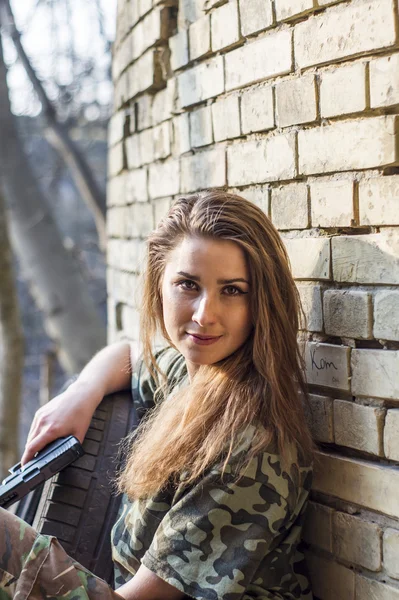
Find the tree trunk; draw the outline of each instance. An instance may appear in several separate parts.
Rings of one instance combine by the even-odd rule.
[[[38,187],[18,136],[13,116],[11,112],[6,79],[6,69],[0,42],[0,172],[4,185],[8,207],[10,211],[10,221],[14,247],[25,275],[31,285],[33,294],[39,307],[43,311],[45,327],[50,337],[55,341],[60,360],[65,369],[71,373],[79,371],[84,365],[106,342],[106,330],[89,295],[78,265],[64,246],[62,238],[50,211],[49,206]]]
[[[37,94],[42,105],[42,110],[47,122],[48,128],[46,132],[46,137],[69,167],[71,175],[82,198],[86,203],[94,218],[99,238],[99,244],[102,250],[105,251],[106,237],[105,212],[106,208],[105,194],[101,191],[83,154],[75,143],[70,137],[67,128],[58,121],[55,109],[47,96],[42,84],[38,78],[21,43],[20,34],[16,27],[9,0],[0,0],[0,4],[2,11],[2,20],[13,42],[20,60]]]
[[[0,480],[4,477],[8,468],[17,462],[19,453],[18,442],[19,437],[18,432],[23,371],[23,336],[13,271],[12,254],[9,240],[5,204],[0,192],[0,330]]]

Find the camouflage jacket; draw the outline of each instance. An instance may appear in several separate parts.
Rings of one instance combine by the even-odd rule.
[[[150,500],[130,502],[125,496],[112,536],[116,588],[130,579],[142,563],[160,577],[186,594],[199,600],[234,600],[254,598],[302,600],[311,600],[312,596],[302,554],[298,549],[304,514],[311,483],[311,466],[300,465],[296,455],[287,466],[275,452],[265,452],[253,459],[237,481],[235,465],[249,449],[255,428],[251,426],[246,431],[239,446],[234,451],[229,464],[222,477],[221,470],[217,465],[204,475],[196,485],[189,487],[183,485],[160,494]],[[159,354],[159,363],[173,385],[179,385],[187,375],[183,357],[170,348]],[[156,385],[143,366],[133,377],[133,384],[140,393],[134,397],[140,410],[153,407]]]

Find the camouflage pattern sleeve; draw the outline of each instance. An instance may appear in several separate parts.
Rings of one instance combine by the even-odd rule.
[[[309,468],[304,468],[303,473],[296,463],[284,469],[278,455],[265,453],[254,458],[238,481],[230,468],[223,476],[217,469],[211,471],[196,485],[188,489],[182,487],[177,490],[171,508],[162,520],[147,551],[141,562],[160,577],[188,595],[198,599],[215,600],[238,600],[243,597],[306,599],[312,598],[306,573],[301,573],[303,562],[297,551],[300,528],[299,524],[306,502],[310,485]]]

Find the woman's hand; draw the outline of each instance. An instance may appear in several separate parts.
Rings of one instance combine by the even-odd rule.
[[[58,438],[73,435],[82,443],[95,410],[102,399],[102,393],[92,386],[81,384],[77,381],[72,384],[62,393],[40,408],[36,413],[31,426],[26,445],[21,461],[22,466],[33,458],[36,453],[49,443]]]
[[[82,443],[95,410],[104,396],[119,390],[130,388],[131,373],[136,363],[136,358],[128,342],[122,341],[110,345],[104,348],[90,360],[74,383],[69,386],[67,390],[56,397],[37,411],[33,420],[24,453],[21,460],[22,465],[26,464],[40,450],[46,445],[57,438],[73,434]]]

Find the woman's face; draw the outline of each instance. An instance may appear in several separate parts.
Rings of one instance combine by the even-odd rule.
[[[244,254],[239,245],[231,241],[210,239],[199,237],[186,237],[171,253],[165,267],[162,285],[163,313],[165,328],[173,344],[185,357],[190,377],[194,374],[197,366],[213,364],[234,353],[247,340],[252,328],[252,316],[250,310],[251,283]]]

